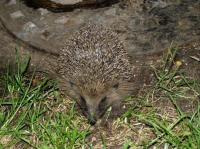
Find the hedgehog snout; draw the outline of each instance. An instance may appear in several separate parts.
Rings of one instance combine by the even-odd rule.
[[[91,125],[95,125],[97,121],[97,116],[94,110],[90,110],[87,117],[88,121]]]
[[[106,96],[104,97],[101,99],[100,98],[100,102],[95,103],[91,104],[87,104],[87,113],[86,115],[88,116],[86,116],[88,120],[88,122],[92,125],[94,125],[97,121],[99,119],[104,115],[107,109],[108,105],[107,101],[107,97]]]

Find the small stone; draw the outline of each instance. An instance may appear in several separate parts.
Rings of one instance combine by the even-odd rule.
[[[105,14],[109,16],[113,16],[116,15],[116,8],[112,8],[104,12]]]
[[[21,11],[17,11],[15,12],[14,12],[10,14],[11,18],[16,19],[22,17],[24,17],[23,13]]]
[[[82,2],[84,0],[51,0],[54,2],[62,4],[69,5],[75,4],[79,2]]]
[[[65,16],[60,16],[62,17],[57,18],[54,22],[58,24],[63,24],[68,23],[66,22],[70,19],[69,18]]]
[[[48,10],[43,8],[39,8],[38,11],[39,11],[41,15],[45,15],[49,13],[49,11]]]
[[[8,3],[8,5],[15,5],[16,4],[16,0],[10,0]]]
[[[34,23],[31,22],[26,23],[23,27],[23,30],[27,32],[33,32],[39,29],[37,27]]]
[[[181,61],[177,61],[176,62],[175,61],[176,67],[180,67],[182,64],[182,62]]]
[[[91,141],[93,142],[97,141],[97,138],[96,137],[92,137]]]

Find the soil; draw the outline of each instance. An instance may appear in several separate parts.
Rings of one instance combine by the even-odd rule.
[[[59,49],[67,38],[87,22],[96,23],[100,23],[109,27],[120,34],[121,41],[123,40],[131,58],[131,61],[135,70],[135,87],[140,90],[146,86],[151,86],[155,78],[152,70],[150,66],[155,65],[159,66],[162,61],[163,55],[169,47],[179,45],[180,50],[176,58],[184,64],[180,67],[188,77],[200,79],[200,0],[185,0],[181,1],[177,0],[125,0],[109,7],[94,9],[78,9],[71,12],[55,13],[42,9],[33,9],[28,7],[19,1],[11,0],[12,1],[2,0],[0,2],[0,62],[0,70],[2,73],[9,61],[14,64],[15,54],[15,49],[18,48],[21,55],[31,55],[31,67],[37,67],[38,70],[52,72],[56,66],[56,59],[59,53]],[[99,147],[98,137],[103,133],[108,136],[108,140],[116,139],[116,144],[120,144],[121,138],[116,138],[117,136],[121,137],[123,132],[129,138],[133,140],[138,144],[148,138],[152,138],[153,134],[150,129],[133,119],[131,123],[134,128],[125,129],[116,127],[117,124],[109,123],[105,131],[100,127],[92,136],[91,140],[96,140]],[[161,114],[168,112],[169,116],[173,114],[173,105],[162,100],[154,102],[153,104],[159,108]],[[184,99],[179,104],[184,111],[189,112],[194,109],[193,104],[189,104],[188,100]],[[114,148],[118,145],[111,144]],[[2,89],[0,88],[0,94]]]

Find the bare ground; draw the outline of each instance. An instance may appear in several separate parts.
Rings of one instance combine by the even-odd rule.
[[[108,148],[112,148],[114,149],[119,148],[126,142],[130,140],[138,146],[135,148],[143,148],[141,145],[146,143],[153,138],[155,138],[155,134],[151,127],[146,123],[144,118],[138,116],[133,116],[129,119],[125,118],[121,120],[117,118],[109,120],[103,120],[91,130],[92,133],[88,139],[88,142],[92,142],[95,148],[102,148],[102,137],[104,138]],[[150,71],[152,74],[152,69],[149,69],[151,64],[156,65],[158,68],[162,61],[162,54],[156,55],[149,56],[149,62],[147,66],[138,68],[138,72],[137,74],[138,80],[147,80],[145,81],[140,81],[135,85],[139,87],[138,93],[133,96],[133,100],[124,105],[125,110],[133,105],[135,113],[142,113],[142,115],[148,114],[147,115],[151,114],[155,115],[172,123],[177,120],[177,112],[174,106],[171,101],[160,93],[152,89],[155,85],[153,80],[150,76]],[[200,41],[194,41],[187,44],[182,45],[178,48],[183,49],[178,54],[176,58],[177,60],[182,62],[181,71],[184,71],[187,76],[193,79],[200,79],[200,67],[199,63],[200,51]],[[5,31],[1,25],[0,28],[0,50],[6,55],[0,55],[0,61],[4,68],[7,63],[1,60],[5,58],[9,60],[14,58],[13,55],[15,48],[17,47],[23,51],[24,50],[23,54],[33,54],[33,63],[38,61],[37,56],[38,53],[33,53],[34,49],[15,39]],[[177,101],[178,104],[184,112],[191,113],[196,109],[197,104],[200,100],[198,96],[196,97],[190,96],[191,92],[187,89],[183,89],[185,94],[181,99]],[[54,112],[64,112],[65,107],[67,111],[69,109],[68,105],[70,102],[69,100],[65,100],[60,103]],[[83,124],[83,129],[88,126],[86,120]],[[139,65],[142,66],[143,62],[139,61]],[[138,60],[134,59],[135,63]],[[167,53],[167,49],[166,51],[163,53]],[[143,57],[137,58],[139,59]]]

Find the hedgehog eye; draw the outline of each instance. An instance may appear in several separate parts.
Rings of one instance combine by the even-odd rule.
[[[114,85],[113,86],[114,89],[118,89],[119,85],[119,83],[117,83]]]
[[[87,107],[85,98],[82,96],[80,96],[80,100],[79,105],[82,110],[87,111]]]
[[[80,100],[82,103],[86,103],[85,98],[82,96],[80,96]]]
[[[106,102],[107,98],[106,96],[101,100],[101,104],[102,103]]]
[[[104,98],[103,97],[99,104],[99,109],[101,109],[105,108],[107,99],[106,95]]]

